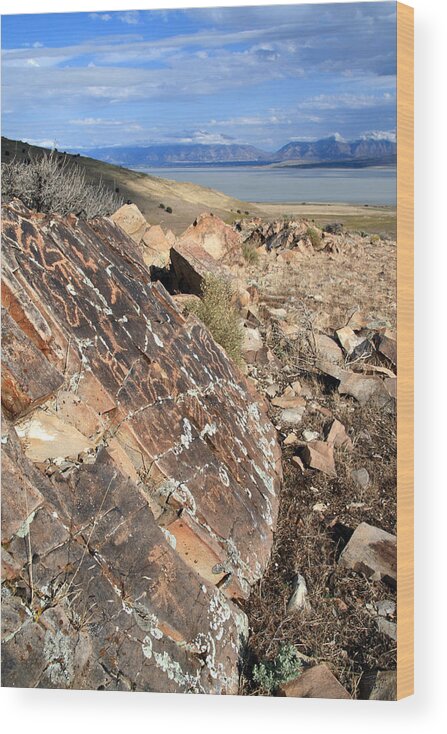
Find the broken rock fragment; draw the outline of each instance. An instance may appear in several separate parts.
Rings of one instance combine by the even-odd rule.
[[[368,487],[370,483],[370,479],[369,474],[365,467],[360,468],[352,470],[351,473],[351,477],[354,482],[359,488],[364,489]]]
[[[339,566],[361,573],[374,580],[382,580],[394,586],[396,582],[397,572],[397,541],[396,536],[366,523],[361,523],[354,532],[340,556]]]
[[[322,360],[337,364],[343,364],[344,361],[343,352],[334,339],[324,334],[315,334],[315,343],[317,354]]]
[[[351,698],[348,692],[339,682],[325,664],[320,664],[306,670],[294,680],[284,684],[280,687],[277,695],[289,697],[308,698],[341,699],[349,699]]]
[[[364,673],[360,681],[360,698],[364,700],[372,700],[393,701],[397,701],[397,674],[395,670],[387,671],[376,671]]]
[[[336,448],[340,448],[343,447],[349,450],[352,450],[353,446],[350,438],[346,431],[345,427],[338,419],[334,419],[325,429],[325,437],[328,444],[332,445]]]
[[[316,440],[308,442],[305,447],[303,447],[301,455],[305,466],[321,471],[331,477],[336,477],[336,470],[335,466],[333,446],[331,444],[321,441]]]

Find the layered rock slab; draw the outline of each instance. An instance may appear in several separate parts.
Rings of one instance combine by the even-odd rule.
[[[280,451],[263,403],[199,321],[184,317],[163,287],[153,282],[136,245],[109,219],[85,223],[74,218],[36,216],[15,202],[4,209],[4,301],[18,345],[17,371],[8,369],[4,406],[12,425],[1,444],[9,459],[8,487],[3,490],[4,513],[11,519],[4,537],[6,594],[14,623],[6,635],[3,682],[9,685],[43,685],[234,693],[237,689],[237,660],[245,621],[234,601],[247,595],[268,561],[278,506]],[[52,682],[44,671],[26,661],[29,641],[43,651],[67,649],[67,679],[56,670]],[[24,380],[20,355],[30,353],[38,366],[31,381]],[[40,429],[38,453],[30,426],[45,426],[49,420],[51,449],[45,452],[45,431]],[[53,436],[85,436],[86,442],[68,442],[69,450]]]

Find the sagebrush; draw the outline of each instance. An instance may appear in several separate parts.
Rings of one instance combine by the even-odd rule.
[[[7,201],[18,197],[26,206],[39,212],[67,215],[72,212],[81,218],[88,219],[98,216],[106,216],[111,214],[123,204],[123,200],[112,190],[108,189],[102,182],[96,183],[88,182],[82,168],[53,151],[53,152],[22,161],[15,160],[2,164],[2,179],[1,188],[3,200]]]
[[[320,249],[321,245],[321,236],[317,229],[316,229],[312,227],[308,227],[306,231],[306,234],[310,241],[314,249]]]
[[[242,254],[246,262],[253,265],[259,263],[259,254],[257,251],[255,246],[249,243],[244,242],[242,246]]]
[[[232,302],[234,293],[229,281],[208,273],[203,279],[201,288],[202,296],[200,302],[191,302],[188,306],[188,311],[195,314],[208,328],[216,341],[224,348],[228,355],[238,364],[242,364],[242,346],[243,334],[239,316]]]
[[[280,648],[276,658],[254,665],[252,675],[253,680],[263,692],[270,694],[274,693],[280,685],[289,681],[301,674],[302,670],[302,662],[298,657],[295,647],[289,643],[285,643]]]

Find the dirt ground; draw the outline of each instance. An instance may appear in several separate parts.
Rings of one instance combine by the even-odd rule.
[[[339,555],[356,527],[363,521],[396,534],[396,416],[369,405],[362,407],[352,398],[338,394],[333,381],[313,372],[310,343],[314,332],[320,330],[329,334],[345,325],[354,310],[362,310],[374,318],[387,321],[392,330],[396,325],[396,243],[372,238],[348,238],[341,253],[320,252],[300,261],[295,270],[265,254],[250,270],[251,279],[258,284],[261,299],[275,298],[275,306],[287,308],[287,321],[299,326],[299,337],[292,341],[281,336],[281,330],[264,324],[264,337],[279,361],[275,369],[257,366],[249,369],[262,392],[273,382],[279,384],[282,392],[293,380],[299,380],[307,400],[307,409],[296,432],[300,440],[305,428],[322,434],[329,415],[339,419],[345,426],[353,444],[353,450],[337,449],[335,453],[337,477],[332,479],[320,472],[308,469],[304,473],[291,461],[296,448],[283,446],[284,481],[278,522],[270,565],[245,606],[250,625],[247,655],[241,677],[241,692],[246,695],[263,694],[252,680],[253,664],[273,660],[284,643],[292,643],[307,663],[325,662],[354,698],[359,696],[359,682],[363,672],[396,669],[396,642],[378,630],[377,603],[384,600],[396,602],[395,589],[337,566]],[[302,574],[306,580],[310,610],[288,613],[286,607],[292,592],[292,581],[296,573]],[[351,469],[366,468],[370,478],[369,486],[361,490],[351,478]],[[273,424],[278,424],[280,410],[269,405]],[[282,443],[288,431],[281,428],[277,436]]]

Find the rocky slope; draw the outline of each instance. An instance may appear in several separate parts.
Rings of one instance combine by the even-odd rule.
[[[248,623],[239,605],[262,574],[269,558],[277,512],[281,472],[280,451],[263,401],[196,318],[185,318],[161,284],[152,282],[138,245],[112,220],[79,221],[74,215],[65,219],[34,214],[15,201],[3,211],[3,282],[2,403],[5,414],[2,433],[3,685],[17,686],[230,693],[238,691],[238,662]]]

